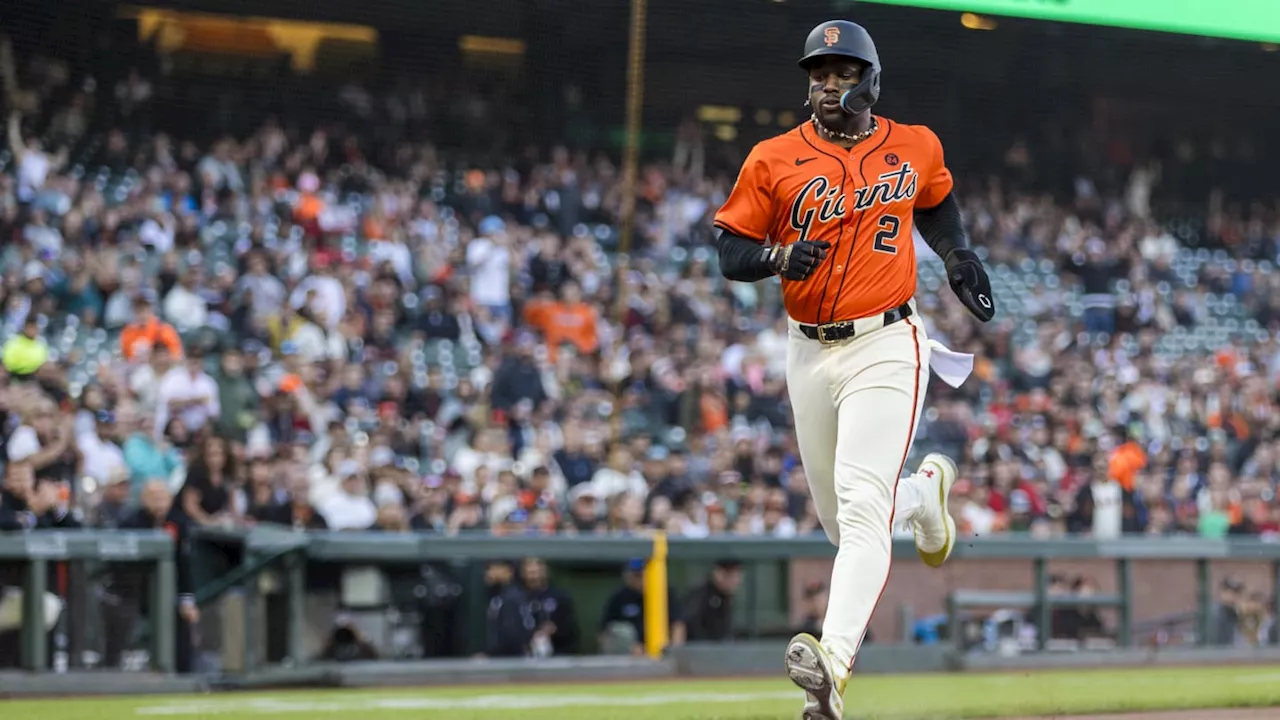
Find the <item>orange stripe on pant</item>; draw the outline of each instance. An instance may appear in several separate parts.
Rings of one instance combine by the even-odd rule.
[[[926,330],[912,322],[900,321],[840,343],[825,346],[804,336],[793,321],[789,337],[787,378],[801,458],[817,512],[829,539],[839,548],[832,572],[829,606],[822,638],[837,668],[849,667],[864,637],[867,624],[887,582],[892,550],[890,527],[895,518],[909,518],[920,505],[920,492],[898,492],[897,484],[906,449],[910,446],[924,395],[929,352]]]
[[[897,490],[914,438],[918,413],[920,390],[920,373],[923,368],[921,363],[919,335],[915,325],[909,317],[903,321],[912,327],[912,337],[915,347],[916,377],[913,393],[910,433],[904,447],[897,474],[895,478],[893,491],[894,505],[890,515],[889,532],[892,537],[897,509]],[[888,583],[888,574],[882,584],[873,607],[873,612],[882,599]],[[846,668],[846,674],[850,674],[857,657],[856,651],[850,659]],[[859,640],[859,651],[866,634],[864,629],[863,640]],[[890,573],[892,564],[892,555],[890,555]]]

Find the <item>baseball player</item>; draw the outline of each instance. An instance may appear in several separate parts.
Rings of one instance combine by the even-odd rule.
[[[807,694],[803,720],[842,720],[844,686],[889,573],[893,522],[912,526],[921,558],[934,567],[946,560],[954,542],[954,523],[947,511],[947,495],[958,471],[945,455],[929,454],[915,474],[899,481],[923,405],[933,347],[955,356],[927,338],[913,299],[917,283],[913,228],[945,262],[950,287],[972,314],[985,323],[995,315],[990,283],[981,261],[970,248],[939,139],[926,127],[901,124],[870,112],[880,93],[881,64],[870,34],[860,25],[839,20],[822,23],[809,34],[799,65],[807,72],[811,117],[792,130],[757,144],[745,161],[733,190],[715,218],[722,273],[730,280],[752,282],[779,275],[789,323],[787,379],[801,457],[823,529],[837,549],[821,643],[806,633],[792,638],[785,657],[788,674]],[[935,360],[935,371],[945,378],[943,366]]]

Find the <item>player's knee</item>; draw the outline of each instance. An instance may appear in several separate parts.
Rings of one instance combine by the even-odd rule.
[[[888,527],[893,508],[892,494],[884,492],[869,482],[860,487],[852,489],[841,496],[837,517],[841,535],[850,532],[865,532],[868,527],[882,530]]]

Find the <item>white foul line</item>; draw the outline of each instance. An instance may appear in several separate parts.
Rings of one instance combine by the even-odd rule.
[[[509,694],[448,698],[410,697],[377,698],[373,697],[350,697],[327,700],[304,698],[230,698],[226,700],[208,700],[138,707],[135,714],[147,716],[193,716],[236,713],[262,715],[314,713],[358,712],[376,710],[469,710],[476,709],[513,710],[535,708],[558,708],[579,706],[626,707],[691,703],[725,704],[798,699],[798,691],[773,691],[752,693],[693,692],[636,696],[620,695],[531,695]]]

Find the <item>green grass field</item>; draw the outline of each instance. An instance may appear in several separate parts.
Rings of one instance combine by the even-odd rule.
[[[7,720],[114,720],[118,718],[249,720],[272,718],[282,720],[474,720],[511,717],[528,720],[791,720],[799,714],[799,692],[783,679],[534,686],[502,686],[438,689],[231,693],[206,695],[0,701],[0,718]],[[933,720],[1195,708],[1280,706],[1280,667],[1220,667],[990,674],[864,676],[853,679],[846,694],[846,715],[853,720]]]

